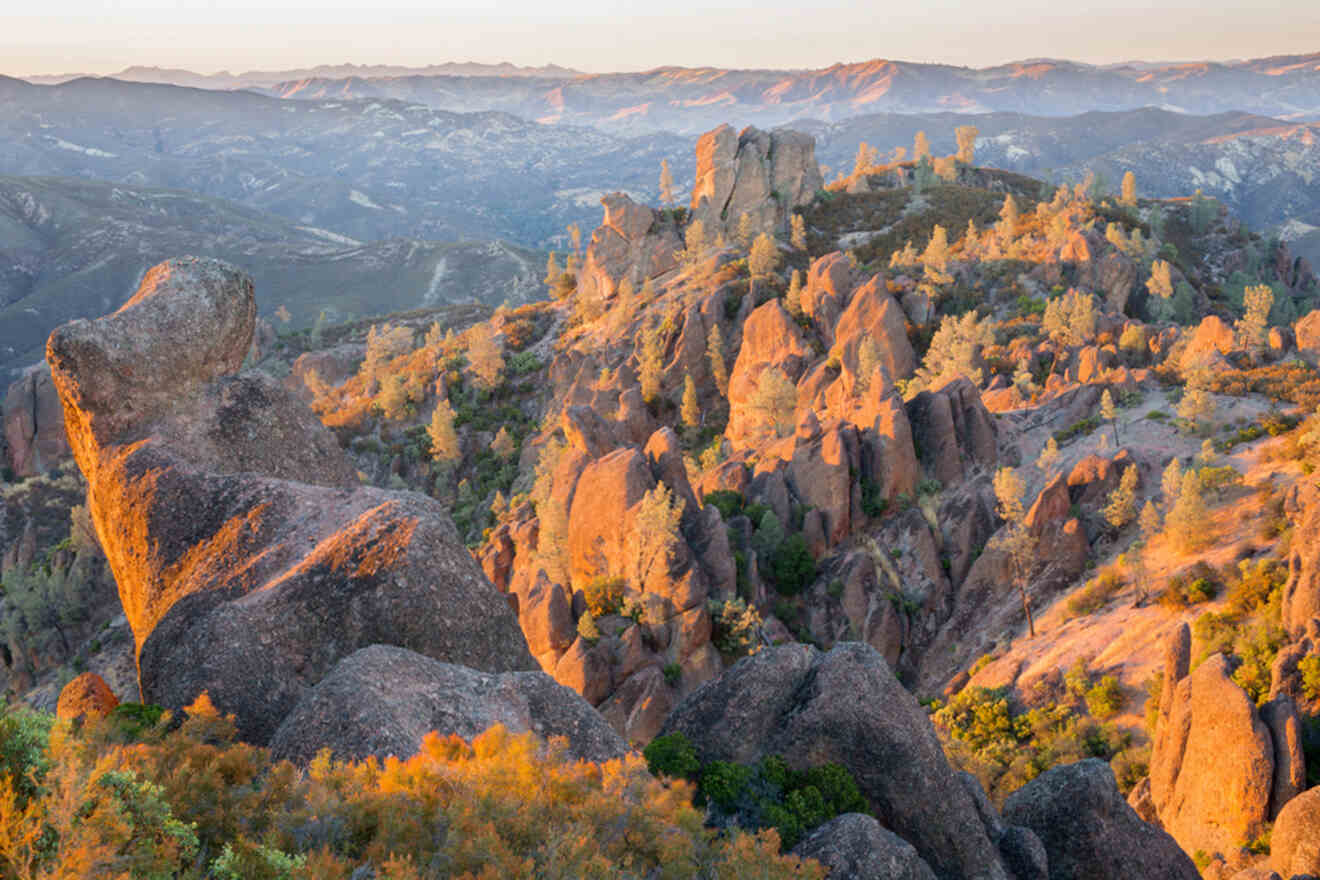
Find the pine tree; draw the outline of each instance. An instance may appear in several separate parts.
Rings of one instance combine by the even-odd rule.
[[[1179,459],[1175,457],[1170,462],[1162,473],[1161,482],[1161,489],[1163,496],[1165,509],[1169,509],[1176,503],[1182,483],[1183,473]]]
[[[1203,544],[1206,534],[1205,523],[1207,511],[1202,494],[1202,487],[1196,472],[1190,469],[1183,474],[1177,500],[1170,510],[1166,519],[1167,530],[1175,545],[1185,553],[1196,549]]]
[[[1174,287],[1171,274],[1173,267],[1166,261],[1158,259],[1153,262],[1151,269],[1151,275],[1146,284],[1148,290],[1151,294],[1165,301],[1173,297]]]
[[[1038,468],[1048,477],[1058,463],[1060,456],[1060,451],[1057,442],[1051,434],[1037,459],[1036,463]]]
[[[1107,523],[1116,528],[1122,528],[1136,517],[1137,467],[1130,464],[1123,472],[1119,485],[1110,493],[1104,513]]]
[[[918,131],[914,137],[913,160],[919,162],[924,159],[929,159],[931,156],[931,150],[928,138],[924,131]]]
[[[926,267],[935,269],[943,273],[947,267],[949,250],[948,245],[947,232],[943,226],[936,224],[933,228],[931,237],[926,248],[921,257],[922,262]]]
[[[704,223],[700,220],[694,220],[689,225],[685,233],[685,256],[687,264],[694,264],[704,256],[707,246],[706,233]]]
[[[1147,500],[1139,516],[1138,525],[1142,536],[1145,541],[1149,541],[1161,529],[1161,520],[1159,512],[1152,500]]]
[[[678,530],[684,506],[684,500],[676,497],[665,483],[661,482],[645,493],[638,506],[633,534],[630,543],[630,580],[633,587],[641,592],[644,588],[652,571],[667,572],[678,540]]]
[[[791,275],[790,282],[785,298],[785,309],[795,318],[801,317],[803,313],[801,302],[802,283],[800,270],[794,269]]]
[[[870,391],[873,379],[881,367],[881,359],[882,355],[880,348],[875,339],[868,335],[861,342],[858,348],[856,381],[855,387],[858,394],[863,395]]]
[[[878,156],[878,150],[863,141],[859,145],[855,158],[852,173],[853,178],[866,174],[871,168],[877,164]]]
[[[756,238],[752,245],[748,260],[749,273],[754,277],[760,277],[773,273],[779,264],[780,255],[776,241],[765,233],[761,233]]]
[[[999,238],[1004,242],[1011,241],[1017,232],[1019,221],[1019,212],[1016,202],[1011,193],[1006,195],[999,215],[1000,219],[997,228]]]
[[[448,464],[458,461],[461,456],[460,443],[454,424],[455,414],[447,398],[442,397],[434,410],[427,431],[431,444],[431,458],[435,461]]]
[[[749,214],[745,212],[739,216],[736,232],[736,239],[740,248],[744,250],[749,249],[756,234],[753,221]]]
[[[643,400],[650,405],[659,399],[661,392],[661,376],[663,368],[663,355],[660,344],[658,328],[649,324],[641,330],[641,342],[639,356],[639,375]]]
[[[1256,357],[1265,346],[1269,321],[1269,315],[1274,299],[1274,292],[1267,284],[1246,287],[1244,291],[1244,315],[1237,323],[1235,328],[1238,344]]]
[[[722,332],[719,323],[714,322],[708,335],[707,346],[707,353],[710,364],[712,376],[721,395],[727,397],[729,379],[725,357]]]
[[[1135,207],[1137,203],[1136,184],[1134,173],[1130,170],[1124,174],[1121,184],[1121,190],[1120,203],[1129,207]]]
[[[1204,374],[1197,372],[1186,382],[1184,393],[1177,407],[1177,415],[1186,422],[1192,430],[1198,429],[1202,421],[1213,416],[1216,407],[1214,400],[1206,388],[1206,378]]]
[[[790,223],[790,244],[797,250],[806,251],[808,244],[806,229],[804,219],[800,213],[795,213],[791,216]]]
[[[572,223],[567,226],[567,230],[570,240],[572,248],[572,252],[570,256],[580,259],[582,246],[581,241],[582,236],[580,227],[576,223]]]
[[[1114,401],[1109,389],[1107,387],[1102,393],[1100,404],[1100,408],[1101,418],[1110,422],[1113,432],[1115,446],[1119,445],[1119,438],[1117,420],[1118,415]]]
[[[1026,513],[1023,501],[1025,486],[1014,470],[1006,467],[996,471],[993,483],[998,504],[997,513],[1006,523],[990,541],[989,547],[1006,555],[1018,590],[1031,637],[1035,636],[1034,624],[1027,589],[1031,568],[1035,560],[1037,540],[1026,524]]]
[[[675,200],[674,189],[674,180],[667,159],[662,159],[660,168],[659,187],[659,194],[661,204],[667,207],[672,206]]]
[[[955,129],[957,145],[956,159],[965,164],[971,165],[974,161],[975,142],[980,130],[973,126],[960,126]]]
[[[699,428],[701,421],[701,413],[694,381],[690,373],[685,376],[684,390],[682,398],[680,414],[684,424],[690,428]]]
[[[493,389],[499,385],[505,364],[500,347],[489,324],[483,323],[473,326],[468,332],[468,340],[467,353],[470,371],[474,374],[478,385],[486,389]]]
[[[779,368],[771,366],[765,368],[758,378],[756,390],[749,402],[750,408],[760,414],[763,420],[769,423],[775,436],[783,436],[787,430],[791,430],[797,402],[797,391],[795,386]]]
[[[543,282],[552,289],[556,286],[562,273],[558,265],[556,252],[552,250],[548,256],[546,268],[546,275]]]
[[[513,439],[508,431],[506,426],[501,426],[491,444],[491,451],[501,458],[507,458],[513,455],[516,449]]]

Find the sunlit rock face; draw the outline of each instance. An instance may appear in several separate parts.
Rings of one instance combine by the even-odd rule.
[[[135,637],[142,699],[178,709],[206,690],[220,711],[235,714],[243,737],[264,743],[301,696],[341,658],[371,643],[400,646],[431,657],[494,672],[536,668],[515,618],[460,542],[448,516],[437,502],[418,494],[361,487],[343,452],[303,402],[268,376],[238,373],[251,341],[256,311],[251,280],[227,263],[190,257],[163,262],[148,273],[136,295],[112,316],[68,323],[51,334],[47,352],[75,457],[89,483],[88,505]]]

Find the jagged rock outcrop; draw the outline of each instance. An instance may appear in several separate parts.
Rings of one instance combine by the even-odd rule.
[[[1282,624],[1294,639],[1300,639],[1306,634],[1311,621],[1320,617],[1320,488],[1307,481],[1301,481],[1286,495],[1284,509],[1294,529],[1294,537],[1289,549],[1289,578],[1284,587],[1282,599]],[[1320,316],[1319,310],[1313,314]]]
[[[1109,765],[1102,761],[1090,759],[1048,770],[1009,796],[1004,805],[1004,819],[1033,831],[1044,845],[1047,854],[1050,880],[1196,880],[1199,876],[1194,864],[1169,835],[1142,821],[1123,800]]]
[[[814,859],[828,868],[831,880],[933,880],[937,876],[909,843],[884,828],[872,817],[863,814],[849,813],[834,818],[815,829],[794,848],[793,852],[800,857]]]
[[[441,662],[402,648],[376,645],[358,650],[338,662],[322,680],[302,697],[271,738],[272,755],[306,764],[322,748],[330,748],[339,760],[392,755],[405,759],[416,752],[428,731],[470,739],[498,723],[515,732],[532,731],[542,738],[567,737],[570,755],[580,760],[605,761],[625,755],[628,745],[584,699],[541,672],[482,673],[464,666]]]
[[[235,714],[242,737],[265,743],[295,704],[340,658],[370,644],[394,644],[436,658],[497,672],[535,668],[515,618],[463,546],[442,506],[425,496],[357,487],[355,474],[332,437],[300,401],[275,381],[260,375],[236,375],[248,350],[256,311],[251,282],[235,268],[211,259],[183,258],[162,263],[148,273],[136,294],[118,312],[95,321],[77,320],[54,331],[46,347],[75,458],[88,480],[88,506],[135,637],[142,698],[177,710],[206,690],[219,710]]]
[[[64,425],[64,417],[58,394],[52,381],[49,366],[43,363],[30,369],[9,387],[2,406],[5,456],[0,456],[0,465],[7,464],[14,477],[20,479],[42,473],[61,460],[68,458],[70,451]]]
[[[991,470],[998,462],[997,429],[993,418],[985,407],[975,386],[968,379],[960,377],[938,389],[921,392],[907,402],[907,413],[920,462],[928,473],[943,484],[950,485],[962,481],[974,467]]]
[[[741,216],[747,213],[757,230],[770,230],[783,227],[791,210],[809,202],[824,184],[815,156],[815,140],[809,135],[783,129],[766,132],[750,126],[737,134],[727,123],[701,136],[696,145],[696,177],[691,199],[692,219],[703,223],[708,237],[720,231],[729,234],[735,232]]]
[[[93,672],[85,672],[68,682],[60,692],[55,713],[58,718],[69,721],[81,721],[108,715],[120,702],[111,689],[101,677]]]
[[[1189,674],[1190,631],[1184,622],[1170,636],[1165,648],[1165,673],[1158,724],[1150,764],[1149,799],[1161,825],[1188,851],[1232,853],[1243,843],[1257,838],[1288,796],[1304,773],[1295,724],[1288,724],[1287,706],[1280,704],[1267,710],[1274,723],[1268,725],[1249,697],[1230,677],[1230,670],[1224,657],[1216,653]]]
[[[770,753],[780,754],[795,768],[836,761],[850,770],[881,823],[910,844],[939,877],[1008,878],[971,795],[947,763],[928,717],[875,650],[860,643],[844,643],[825,653],[804,645],[768,648],[730,668],[724,675],[688,696],[666,720],[663,732],[682,731],[693,743],[701,759],[753,762]]]
[[[636,204],[624,193],[611,193],[601,199],[605,211],[602,223],[592,234],[580,272],[577,295],[593,301],[604,302],[614,298],[621,283],[626,279],[638,290],[646,280],[655,278],[677,267],[677,254],[684,246],[674,222],[648,206]]]

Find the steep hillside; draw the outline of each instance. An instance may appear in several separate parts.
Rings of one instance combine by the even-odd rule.
[[[262,317],[283,329],[309,327],[323,310],[332,324],[351,316],[375,315],[449,303],[518,303],[543,296],[544,255],[498,242],[443,243],[408,239],[361,243],[315,227],[295,224],[239,205],[177,191],[63,179],[0,177],[0,374],[41,359],[45,339],[54,327],[76,317],[89,317],[114,309],[148,268],[169,255],[183,253],[216,255],[242,266],[257,280]]]

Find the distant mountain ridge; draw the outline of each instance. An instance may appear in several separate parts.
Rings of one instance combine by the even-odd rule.
[[[806,70],[744,70],[717,68],[660,67],[644,72],[589,74],[553,65],[541,67],[447,63],[424,67],[329,65],[298,70],[205,75],[153,68],[128,68],[115,78],[221,89],[249,88],[287,99],[401,99],[455,112],[498,111],[537,121],[590,126],[617,133],[674,132],[693,135],[727,121],[771,127],[805,117],[830,122],[875,112],[924,113],[948,111],[963,113],[1015,112],[1046,116],[1155,107],[1199,115],[1238,111],[1296,121],[1320,118],[1320,52],[1227,62],[1135,62],[1097,66],[1060,59],[1033,59],[982,68],[879,59]],[[32,77],[31,82],[66,82],[68,77]]]
[[[439,76],[482,76],[550,78],[582,75],[580,71],[552,64],[539,67],[518,66],[510,63],[486,64],[474,62],[447,62],[419,67],[392,65],[362,65],[350,63],[271,71],[253,70],[235,74],[228,71],[204,74],[185,69],[142,65],[131,66],[105,77],[124,81],[179,85],[215,89],[239,89],[272,85],[298,79],[318,77],[388,77],[412,75]],[[54,85],[94,75],[82,73],[25,76],[20,78],[34,84]]]

